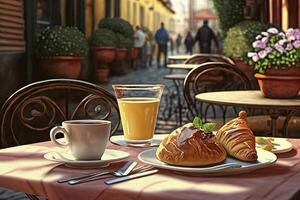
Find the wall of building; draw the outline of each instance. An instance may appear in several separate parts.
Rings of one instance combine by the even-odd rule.
[[[120,17],[124,19],[129,21],[133,26],[140,25],[145,26],[152,31],[156,30],[160,27],[160,23],[163,22],[165,23],[165,27],[171,32],[175,32],[175,23],[174,14],[170,10],[166,8],[161,1],[157,0],[142,0],[138,1],[134,0],[120,0]],[[105,0],[96,0],[92,3],[93,0],[86,0],[86,35],[89,37],[96,28],[98,23],[101,19],[105,17]],[[114,12],[115,0],[111,0],[110,18],[114,16]],[[94,13],[94,20],[92,17],[92,8]]]

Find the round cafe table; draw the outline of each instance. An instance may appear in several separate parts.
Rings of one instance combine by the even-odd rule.
[[[179,62],[183,62],[191,57],[191,55],[170,55],[172,56],[168,56],[168,60],[170,61]]]
[[[271,120],[271,132],[272,136],[278,136],[277,124],[277,120],[279,116],[279,112],[283,110],[288,112],[284,124],[283,130],[284,136],[288,137],[288,123],[292,116],[298,111],[300,111],[300,97],[292,99],[272,99],[263,97],[260,91],[256,90],[246,90],[242,91],[233,91],[211,92],[203,93],[196,95],[196,99],[199,101],[211,104],[214,104],[222,106],[232,106],[248,108],[259,108],[268,109],[270,114]]]

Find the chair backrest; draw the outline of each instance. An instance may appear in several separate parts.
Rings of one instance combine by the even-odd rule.
[[[203,115],[197,106],[197,101],[196,103],[195,95],[200,93],[207,92],[219,91],[234,90],[250,90],[251,86],[250,82],[247,76],[240,69],[233,65],[227,63],[221,62],[207,62],[200,65],[189,72],[184,81],[184,96],[187,103],[189,109],[194,118],[194,116]]]
[[[225,55],[215,54],[195,54],[192,56],[183,63],[188,64],[200,64],[208,62],[223,62],[228,63],[234,65],[235,65],[234,61],[228,57],[224,56]]]
[[[112,121],[112,134],[117,130],[120,123],[120,117],[117,102],[115,97],[104,89],[94,84],[82,81],[69,79],[53,79],[36,82],[28,85],[20,89],[13,94],[6,100],[1,109],[0,116],[0,124],[1,146],[6,147],[49,140],[49,131],[53,126],[60,125],[63,120],[79,119],[106,119]]]

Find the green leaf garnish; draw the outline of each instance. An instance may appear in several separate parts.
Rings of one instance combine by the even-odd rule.
[[[211,132],[214,128],[216,125],[215,123],[207,123],[203,124],[203,131],[206,132]]]
[[[213,130],[216,125],[215,123],[207,123],[203,124],[201,118],[199,117],[195,117],[193,121],[193,123],[194,127],[198,129],[207,133],[207,132],[211,132]]]
[[[193,124],[195,128],[200,129],[202,128],[202,121],[200,117],[195,117],[193,121]]]

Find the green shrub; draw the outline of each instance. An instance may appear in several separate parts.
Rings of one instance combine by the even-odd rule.
[[[220,25],[224,36],[226,36],[227,32],[230,28],[234,26],[241,21],[244,20],[243,12],[245,4],[245,1],[241,0],[213,0],[215,9],[216,9],[218,15],[220,20]]]
[[[231,28],[230,28],[224,41],[224,51],[225,55],[234,58],[245,60],[248,51],[249,53],[253,48],[252,49],[252,44],[255,40],[256,35],[260,34],[261,32],[265,30],[269,27],[271,27],[271,25],[262,23],[257,21],[242,21],[235,26]]]
[[[100,19],[99,26],[100,29],[105,28],[113,31],[113,32],[122,34],[124,37],[128,38],[132,38],[134,33],[134,31],[132,27],[129,22],[121,18],[105,18],[101,20]]]
[[[47,58],[57,56],[86,56],[88,52],[88,43],[83,33],[78,30],[77,27],[70,27],[55,26],[51,27],[48,27],[44,30],[43,30],[38,38],[38,43],[37,50],[38,55],[44,58]]]
[[[124,37],[124,36],[118,33],[116,33],[117,43],[116,47],[121,48],[126,48],[128,49],[132,47],[133,46],[133,42],[132,39]]]
[[[117,42],[116,35],[114,32],[108,29],[97,29],[93,34],[91,38],[91,46],[109,47],[116,47]]]

